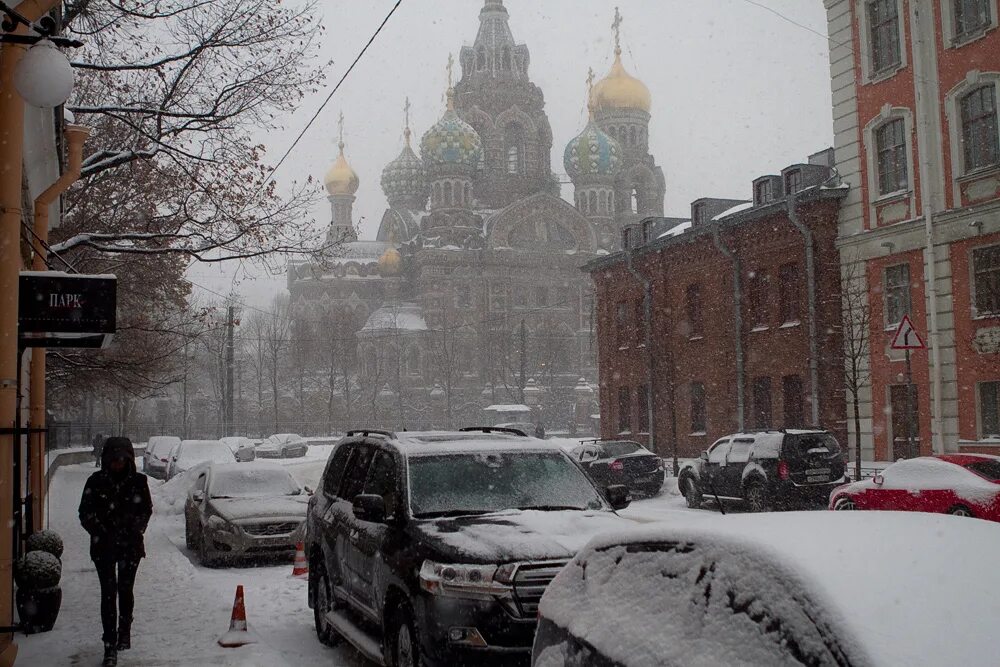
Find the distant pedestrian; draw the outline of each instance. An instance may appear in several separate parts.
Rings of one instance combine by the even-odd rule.
[[[130,649],[130,634],[133,617],[134,599],[133,587],[139,562],[145,555],[143,536],[152,512],[152,505],[146,476],[136,471],[134,450],[129,438],[111,437],[103,443],[101,454],[101,469],[90,476],[85,486],[79,509],[80,522],[91,536],[90,555],[95,565],[100,582],[104,651],[104,667],[117,666],[117,651]]]
[[[545,429],[541,421],[538,421],[535,426],[534,435],[537,439],[545,439]]]
[[[101,465],[102,452],[106,437],[99,432],[92,441],[93,454],[95,462],[95,467],[100,467]]]

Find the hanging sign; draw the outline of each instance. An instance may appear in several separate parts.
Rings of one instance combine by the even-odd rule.
[[[19,342],[26,347],[107,347],[116,329],[116,298],[117,278],[112,275],[86,275],[47,271],[26,271],[19,274]]]

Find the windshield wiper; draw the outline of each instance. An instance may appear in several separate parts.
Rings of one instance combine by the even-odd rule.
[[[415,518],[430,518],[453,517],[471,515],[479,515],[491,513],[494,510],[450,510],[419,513],[414,515]]]
[[[550,511],[573,510],[582,511],[588,509],[585,507],[572,506],[562,505],[533,505],[529,506],[524,506],[516,508],[519,510],[527,510]]]

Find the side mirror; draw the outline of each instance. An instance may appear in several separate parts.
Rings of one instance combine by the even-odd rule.
[[[705,462],[708,462],[708,452],[706,451],[702,451],[699,456],[700,459]]]
[[[353,505],[353,509],[355,516],[358,520],[374,523],[386,523],[386,511],[384,498],[376,494],[360,494],[354,498]]]
[[[628,507],[631,501],[631,497],[628,488],[623,485],[611,485],[605,488],[605,494],[608,501],[614,510],[620,510]]]
[[[314,491],[310,486],[307,485],[303,487],[307,495],[313,495]]]
[[[882,486],[884,483],[884,477],[881,473],[877,473],[873,478],[873,483],[877,486]]]
[[[192,498],[195,502],[199,502],[199,503],[203,501],[205,497],[204,491],[194,491],[192,494]]]

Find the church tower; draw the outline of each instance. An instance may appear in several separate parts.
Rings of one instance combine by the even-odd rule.
[[[343,114],[338,118],[339,138],[338,142],[339,154],[337,159],[324,178],[324,184],[328,194],[328,200],[331,205],[331,221],[327,236],[327,244],[356,241],[357,235],[353,224],[352,213],[355,194],[359,186],[359,180],[357,175],[346,160],[344,153],[345,144],[343,138]]]
[[[620,29],[623,19],[616,7],[613,26],[615,47],[613,64],[608,74],[594,86],[591,96],[595,119],[601,129],[617,141],[623,152],[623,166],[616,180],[615,199],[617,224],[621,227],[650,216],[664,216],[665,177],[649,151],[649,127],[651,104],[651,95],[644,83],[627,73],[622,62]]]
[[[383,169],[381,183],[383,191],[391,208],[398,208],[413,211],[424,210],[428,197],[428,188],[423,164],[411,148],[411,132],[409,124],[409,115],[410,103],[407,97],[405,105],[404,147],[400,155]]]
[[[538,192],[558,193],[558,186],[551,172],[550,154],[552,145],[552,133],[544,108],[544,94],[528,78],[530,56],[526,44],[516,44],[509,25],[509,14],[502,0],[486,0],[479,16],[480,26],[473,46],[463,46],[460,55],[462,76],[456,87],[456,108],[460,116],[474,128],[484,143],[483,158],[473,178],[478,207],[498,209]]]

